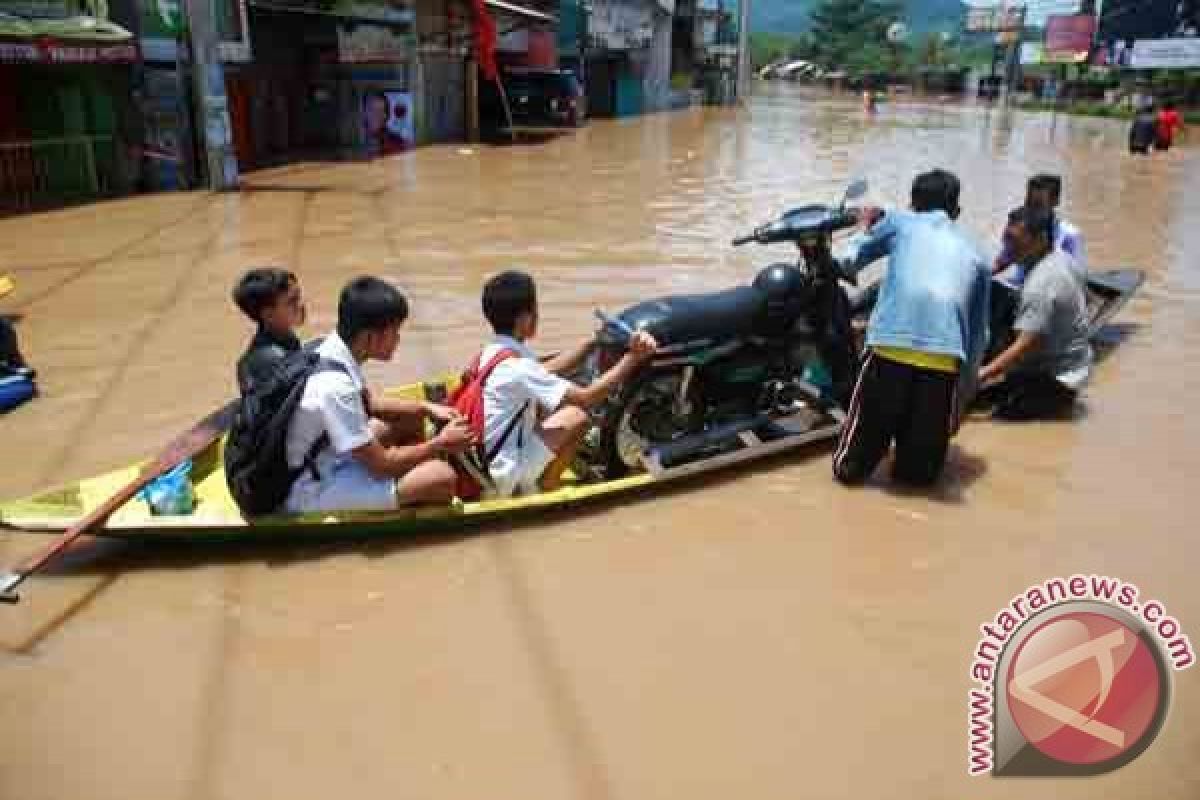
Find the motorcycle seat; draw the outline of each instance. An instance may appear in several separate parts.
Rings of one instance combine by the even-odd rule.
[[[721,339],[753,333],[761,323],[767,308],[765,295],[751,287],[739,287],[707,294],[672,296],[644,302],[625,311],[621,316],[631,327],[644,329],[653,335],[660,345],[680,344],[701,339]]]

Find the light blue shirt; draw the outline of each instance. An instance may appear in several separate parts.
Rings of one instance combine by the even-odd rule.
[[[990,270],[978,248],[943,211],[923,212],[890,211],[870,229],[852,240],[847,257],[842,260],[842,268],[850,277],[881,257],[891,256],[881,283],[879,295],[868,325],[866,345],[902,348],[951,356],[961,361],[963,380],[973,382],[986,346],[988,333]]]

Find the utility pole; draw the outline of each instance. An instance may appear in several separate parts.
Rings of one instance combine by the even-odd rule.
[[[235,189],[238,185],[238,163],[233,149],[228,104],[211,0],[184,0],[190,41],[193,90],[197,137],[201,144],[205,177],[210,188],[217,191]]]
[[[1006,52],[1005,74],[1003,107],[1008,108],[1018,67],[1020,47],[1023,39],[1027,10],[1027,6],[1021,6],[1015,30],[1012,35],[1012,40]]]
[[[750,0],[739,0],[739,31],[736,83],[735,94],[740,103],[749,93],[750,56],[748,43]]]

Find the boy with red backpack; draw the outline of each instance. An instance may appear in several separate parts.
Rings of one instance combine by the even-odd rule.
[[[465,499],[475,499],[484,488],[501,497],[555,489],[560,485],[562,473],[571,462],[590,426],[587,410],[603,401],[610,393],[656,353],[657,344],[649,334],[640,331],[632,337],[627,354],[588,387],[579,386],[560,376],[576,368],[587,356],[593,344],[591,340],[542,364],[526,343],[537,333],[538,313],[535,283],[529,274],[510,270],[488,280],[482,295],[482,310],[497,335],[484,349],[451,402],[477,434],[483,434],[476,455],[487,475],[460,475],[458,494]]]

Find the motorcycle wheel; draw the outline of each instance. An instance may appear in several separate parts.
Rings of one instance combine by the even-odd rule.
[[[608,480],[619,478],[642,466],[640,456],[649,446],[672,441],[698,429],[702,415],[702,406],[695,396],[695,384],[691,390],[691,412],[682,418],[677,412],[676,403],[683,376],[682,372],[658,373],[646,372],[632,381],[613,398],[600,430],[599,453]]]

